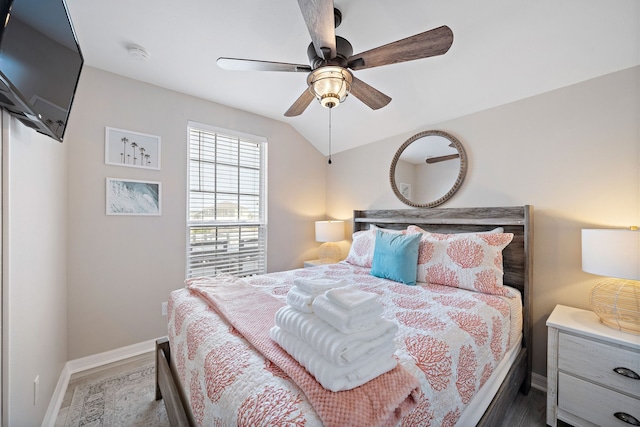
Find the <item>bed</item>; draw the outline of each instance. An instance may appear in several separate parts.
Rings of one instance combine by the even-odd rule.
[[[296,277],[338,277],[363,290],[378,293],[385,306],[384,317],[393,319],[401,326],[396,336],[398,365],[420,379],[420,392],[416,407],[402,418],[401,425],[499,425],[504,413],[518,393],[528,393],[531,382],[531,335],[532,206],[511,207],[410,209],[396,210],[354,210],[353,231],[357,240],[381,227],[386,232],[412,229],[412,233],[427,231],[421,238],[463,233],[513,234],[500,254],[504,271],[504,288],[499,295],[462,289],[437,283],[411,286],[371,275],[371,266],[362,260],[354,262],[355,239],[347,262],[251,277],[242,280],[277,300],[284,300]],[[278,424],[301,425],[323,425],[301,390],[282,371],[251,346],[237,329],[227,324],[206,302],[187,289],[173,291],[170,298],[168,336],[157,341],[156,362],[156,399],[163,399],[172,425],[229,425],[238,424],[269,425],[279,418]],[[454,371],[455,379],[439,379],[439,374],[427,371],[421,363],[421,351],[432,353],[438,342],[447,348],[440,353],[450,360],[442,371]],[[471,341],[455,349],[445,340],[451,325],[440,322],[445,320],[462,328]],[[487,316],[482,328],[464,326],[470,316]],[[266,407],[282,409],[286,414],[269,415],[270,421],[263,412]],[[234,386],[238,389],[239,397],[230,391]],[[187,335],[197,339],[188,343]],[[470,314],[471,307],[479,312]],[[448,402],[444,406],[435,402]],[[265,397],[266,388],[271,394]]]

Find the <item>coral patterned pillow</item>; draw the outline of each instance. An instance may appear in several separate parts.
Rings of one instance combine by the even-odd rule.
[[[502,251],[513,239],[513,233],[476,233],[440,234],[427,232],[416,226],[409,226],[406,234],[422,233],[419,249],[417,271],[417,281],[450,286],[490,294],[508,296],[512,295],[510,289],[503,286],[503,274]]]
[[[372,266],[373,255],[375,246],[375,230],[364,230],[353,233],[352,238],[352,243],[347,257],[345,261],[350,264],[357,266],[369,268]]]
[[[353,265],[367,268],[371,268],[373,260],[376,236],[376,231],[380,230],[387,233],[398,234],[406,234],[406,230],[396,230],[379,228],[372,224],[370,229],[356,232],[352,236],[352,243],[347,258],[344,260],[348,263]]]

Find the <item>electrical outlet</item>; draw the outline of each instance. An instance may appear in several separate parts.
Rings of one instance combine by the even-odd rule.
[[[164,316],[162,317],[167,316],[167,302],[162,302],[161,309],[161,315]]]
[[[37,405],[39,392],[39,375],[36,375],[35,380],[34,378],[33,400],[33,404],[34,406]]]

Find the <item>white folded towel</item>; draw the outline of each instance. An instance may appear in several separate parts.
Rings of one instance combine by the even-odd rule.
[[[326,291],[325,296],[331,301],[337,305],[353,313],[358,312],[365,312],[381,304],[378,298],[378,294],[373,293],[360,290],[360,289],[348,287],[341,287]]]
[[[342,332],[348,334],[367,330],[373,328],[380,321],[383,308],[381,304],[376,306],[365,312],[359,313],[353,313],[337,305],[331,301],[324,295],[320,295],[315,298],[312,304],[313,309],[315,314],[323,320]]]
[[[386,349],[360,360],[356,363],[342,367],[338,367],[325,359],[302,340],[274,325],[270,331],[271,338],[275,341],[308,371],[312,374],[323,387],[331,391],[335,392],[353,389],[395,368],[397,361],[393,356],[393,352]]]
[[[341,287],[347,285],[347,282],[343,280],[339,280],[324,278],[309,279],[307,278],[294,278],[294,284],[299,289],[309,294],[316,296],[323,294],[328,290],[334,288]]]
[[[394,322],[380,317],[378,321],[372,328],[359,332],[344,334],[314,314],[303,313],[289,306],[284,306],[275,313],[275,324],[282,329],[304,341],[330,362],[340,366],[353,363],[359,359],[385,348],[395,351],[394,337],[398,329],[398,325]]]
[[[286,299],[287,304],[299,311],[306,313],[313,313],[312,305],[311,305],[315,297],[314,295],[308,293],[301,290],[296,286],[293,286],[287,294]]]

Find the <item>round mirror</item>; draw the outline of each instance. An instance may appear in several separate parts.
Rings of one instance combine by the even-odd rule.
[[[434,130],[430,130],[416,134],[403,143],[396,153],[392,161],[390,171],[390,182],[394,193],[403,203],[415,207],[432,207],[440,205],[450,198],[460,187],[466,174],[467,159],[463,146],[455,137],[445,132]]]

